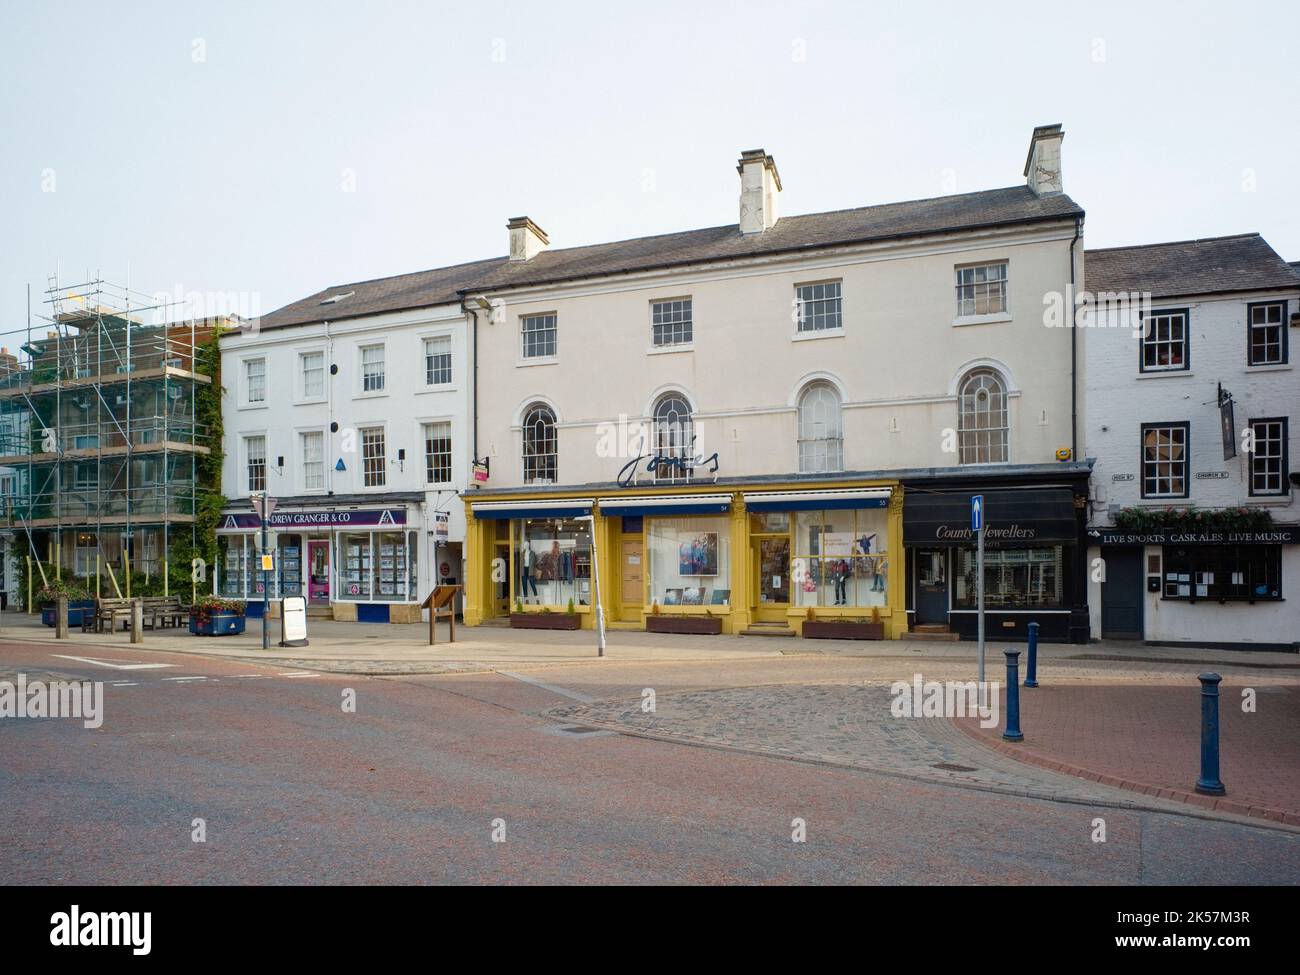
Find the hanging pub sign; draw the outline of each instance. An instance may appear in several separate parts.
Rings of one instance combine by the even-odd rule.
[[[1218,398],[1222,431],[1223,457],[1226,462],[1236,456],[1236,442],[1234,408],[1232,394],[1218,385]]]

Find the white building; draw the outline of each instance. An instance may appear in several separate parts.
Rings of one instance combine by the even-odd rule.
[[[1094,636],[1199,645],[1296,647],[1300,637],[1300,515],[1296,503],[1300,378],[1294,363],[1300,314],[1300,277],[1256,233],[1233,237],[1088,251],[1086,285],[1093,298],[1086,331],[1088,389],[1085,441],[1088,456],[1094,458],[1090,561],[1103,556],[1105,583],[1092,579],[1090,601]],[[1149,305],[1120,307],[1106,295],[1148,293]]]
[[[335,286],[291,304],[222,339],[225,445],[223,492],[230,501],[219,527],[218,591],[225,596],[248,599],[250,613],[258,613],[263,591],[256,555],[258,523],[247,498],[263,489],[279,501],[272,522],[278,534],[271,597],[305,595],[316,614],[327,610],[334,618],[400,622],[420,619],[419,604],[436,584],[463,579],[464,510],[456,495],[466,487],[473,451],[471,415],[471,334],[456,291],[463,277],[482,273],[487,262],[414,275]]]

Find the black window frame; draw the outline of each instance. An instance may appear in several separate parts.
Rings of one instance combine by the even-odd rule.
[[[1236,545],[1162,545],[1161,600],[1193,603],[1202,601],[1222,604],[1230,602],[1279,602],[1284,600],[1282,545],[1248,543]],[[1207,584],[1216,591],[1202,596],[1196,595],[1198,574],[1208,569],[1214,572],[1214,583]],[[1238,593],[1224,593],[1220,587],[1232,586],[1231,575],[1232,571],[1242,571],[1246,580],[1240,586],[1246,591]],[[1277,594],[1258,595],[1253,590],[1258,583],[1268,584],[1270,577],[1276,581]],[[1189,587],[1188,595],[1170,594],[1170,589],[1185,584]],[[1181,575],[1184,567],[1189,578],[1187,584],[1178,580],[1170,581],[1169,575]]]
[[[1189,497],[1192,477],[1191,460],[1190,421],[1167,421],[1141,424],[1139,443],[1139,457],[1138,474],[1140,482],[1140,495],[1143,499],[1158,500],[1170,500],[1185,499]],[[1183,479],[1184,489],[1181,494],[1147,494],[1145,446],[1145,435],[1148,429],[1182,428],[1184,432],[1184,475]]]
[[[1247,422],[1248,428],[1252,430],[1252,446],[1248,474],[1248,496],[1259,497],[1285,497],[1289,495],[1289,418],[1284,416],[1251,418]],[[1253,433],[1255,425],[1265,423],[1279,423],[1281,428],[1280,485],[1278,491],[1256,491],[1255,486],[1255,465],[1257,454],[1254,448],[1257,443]]]
[[[1289,301],[1286,298],[1247,303],[1245,319],[1246,329],[1246,359],[1248,367],[1280,366],[1289,364],[1288,319]],[[1253,308],[1281,305],[1281,314],[1279,323],[1281,358],[1276,362],[1253,362],[1253,335],[1255,327],[1252,323]]]
[[[1154,309],[1144,316],[1143,327],[1138,343],[1138,355],[1139,373],[1144,374],[1156,374],[1189,372],[1191,368],[1191,316],[1189,307]],[[1159,316],[1181,315],[1183,319],[1183,361],[1179,367],[1165,367],[1155,366],[1148,368],[1145,363],[1145,350],[1147,346],[1147,323]]]

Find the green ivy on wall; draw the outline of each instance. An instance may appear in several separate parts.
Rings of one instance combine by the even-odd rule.
[[[1266,509],[1240,507],[1203,511],[1193,507],[1154,509],[1130,507],[1119,511],[1114,518],[1116,528],[1130,533],[1166,532],[1266,531],[1274,526],[1272,514]]]

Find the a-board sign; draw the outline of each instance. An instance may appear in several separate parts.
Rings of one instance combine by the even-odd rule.
[[[306,616],[306,599],[300,596],[281,599],[281,639],[279,646],[308,646]]]

